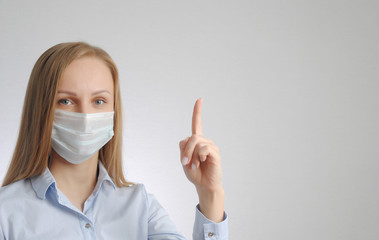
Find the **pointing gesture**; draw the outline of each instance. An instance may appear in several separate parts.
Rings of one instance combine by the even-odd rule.
[[[195,135],[202,135],[202,129],[201,116],[202,104],[202,100],[201,98],[197,100],[194,107],[192,121],[192,134]]]
[[[193,112],[192,121],[192,136],[186,138],[179,143],[181,160],[184,171],[187,177],[195,186],[199,196],[200,206],[201,212],[209,219],[213,221],[218,222],[223,220],[224,192],[222,185],[222,177],[221,160],[218,147],[210,140],[202,136],[202,124],[201,120],[202,100],[201,98],[196,101]]]

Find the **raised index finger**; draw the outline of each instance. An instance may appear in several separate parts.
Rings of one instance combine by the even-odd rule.
[[[202,127],[201,118],[202,100],[203,102],[202,98],[199,98],[196,102],[194,107],[192,119],[192,132],[193,136],[194,134],[198,135],[202,135]]]

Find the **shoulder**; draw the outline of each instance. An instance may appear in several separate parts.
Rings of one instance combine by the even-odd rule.
[[[112,188],[112,190],[108,190],[107,193],[108,197],[116,197],[123,201],[130,202],[128,203],[134,202],[138,202],[142,203],[144,202],[148,203],[149,195],[146,190],[145,185],[140,183],[135,183],[135,184],[125,187],[116,187],[114,192]]]
[[[23,179],[18,181],[17,181],[6,186],[0,188],[0,206],[7,202],[16,200],[20,198],[24,198],[31,197],[31,196],[35,197],[35,193],[32,187],[29,179]]]
[[[124,216],[133,216],[133,218],[137,218],[148,219],[149,199],[146,190],[145,186],[142,184],[134,184],[130,186],[126,187],[119,187],[113,188],[112,186],[107,184],[103,189],[97,196],[96,204],[103,206],[111,206],[111,212],[116,213],[123,213]]]
[[[126,187],[118,188],[118,192],[119,191],[123,192],[124,195],[130,196],[134,199],[139,199],[140,203],[144,202],[146,207],[149,209],[162,208],[161,204],[159,203],[154,194],[148,192],[144,184],[139,183]],[[125,198],[126,200],[126,196],[124,196]]]
[[[0,188],[0,225],[6,221],[11,216],[18,213],[23,210],[23,206],[25,206],[25,203],[28,203],[36,201],[37,197],[32,187],[29,179],[23,179],[16,182],[10,184],[6,186]]]
[[[157,200],[154,195],[148,192],[144,184],[140,183],[136,183],[132,185],[127,187],[117,187],[115,193],[120,196],[129,203],[136,201],[140,203],[140,204],[144,203],[145,207],[150,207],[153,205],[159,205],[158,201]]]
[[[144,185],[145,184],[140,183],[136,183],[126,187],[116,187],[117,192],[119,192],[121,194],[148,194],[146,193],[146,189]]]
[[[155,196],[147,191],[145,185],[138,183],[128,187],[117,188],[117,192],[122,195],[123,202],[128,206],[124,206],[124,210],[128,207],[132,207],[133,209],[137,209],[141,214],[145,212],[150,220],[152,218],[155,216],[164,216],[168,215],[163,207],[158,201]]]

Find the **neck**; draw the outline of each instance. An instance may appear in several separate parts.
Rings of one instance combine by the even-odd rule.
[[[81,192],[85,191],[91,193],[95,186],[97,181],[98,154],[98,152],[90,158],[84,162],[80,164],[73,164],[69,162],[64,159],[53,150],[52,151],[51,157],[49,165],[49,169],[56,181],[58,188],[68,189],[72,189],[74,191],[80,189]]]

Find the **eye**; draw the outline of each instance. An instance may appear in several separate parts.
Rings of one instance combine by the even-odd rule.
[[[70,100],[66,99],[62,99],[58,101],[59,104],[66,105],[71,105],[72,103]]]
[[[101,105],[105,103],[106,102],[102,99],[99,99],[95,100],[95,102],[96,105]]]

